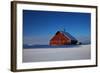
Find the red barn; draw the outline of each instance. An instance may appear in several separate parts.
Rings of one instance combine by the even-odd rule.
[[[58,31],[50,41],[50,45],[58,46],[56,45],[60,46],[58,45],[63,45],[76,44],[78,42],[72,35],[67,32],[63,31]]]

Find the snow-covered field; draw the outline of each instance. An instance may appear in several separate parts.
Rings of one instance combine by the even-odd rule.
[[[44,48],[40,49],[42,48],[38,49],[40,48],[36,49],[23,49],[23,62],[34,62],[49,61],[56,61],[71,60],[75,60],[90,59],[91,57],[91,49],[90,45],[81,45],[77,47],[73,47],[69,48],[71,47],[67,48],[46,48],[42,49]]]

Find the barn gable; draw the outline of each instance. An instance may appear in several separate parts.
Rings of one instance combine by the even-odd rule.
[[[54,39],[56,40],[60,38],[61,40],[61,38],[64,39],[70,40],[70,38],[69,38],[62,33],[58,31],[55,35],[54,38],[53,36],[51,40],[55,40]],[[60,35],[60,36],[59,37],[59,35]]]

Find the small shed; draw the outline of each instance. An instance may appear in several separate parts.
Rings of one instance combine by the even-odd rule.
[[[57,46],[62,45],[66,45],[75,44],[79,41],[75,40],[77,39],[75,38],[70,34],[68,32],[62,31],[57,31],[56,33],[51,39],[49,44],[52,45],[56,46],[59,45]]]

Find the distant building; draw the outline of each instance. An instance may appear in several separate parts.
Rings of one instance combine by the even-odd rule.
[[[63,45],[76,44],[78,42],[72,35],[67,32],[63,31],[59,31],[55,33],[57,34],[53,35],[55,36],[51,38],[53,39],[50,40],[50,45],[52,45],[57,46],[57,45],[60,46],[58,45]]]

